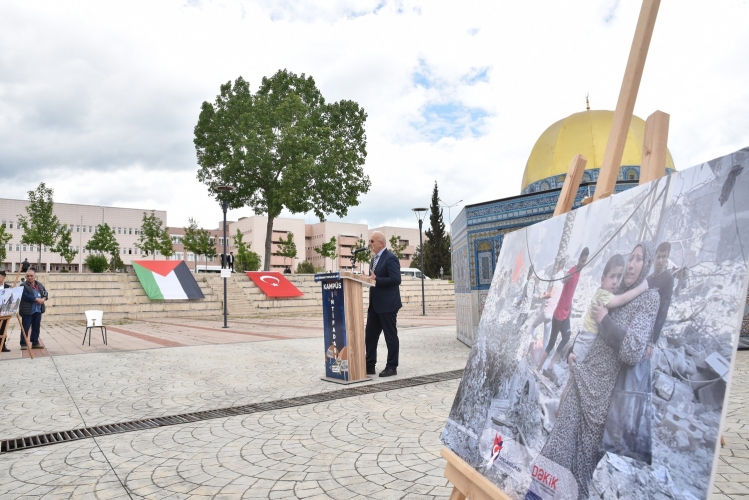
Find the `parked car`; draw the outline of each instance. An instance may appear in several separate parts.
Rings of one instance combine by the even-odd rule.
[[[422,277],[421,271],[419,269],[411,268],[401,268],[400,271],[402,276],[411,277],[417,279],[421,279]],[[430,278],[426,276],[423,277],[427,280],[430,280]]]

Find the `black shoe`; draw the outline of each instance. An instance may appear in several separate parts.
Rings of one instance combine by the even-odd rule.
[[[44,349],[44,346],[41,344],[39,343],[35,343],[37,344],[32,344],[32,349]]]
[[[386,367],[379,375],[381,377],[387,377],[397,375],[397,372],[395,368]]]
[[[27,346],[25,345],[21,345],[20,348],[20,350],[27,350]]]
[[[367,375],[374,375],[376,374],[376,370],[375,367],[367,367],[366,372]]]
[[[11,352],[10,348],[9,350],[7,346],[7,345],[3,345],[2,352]]]

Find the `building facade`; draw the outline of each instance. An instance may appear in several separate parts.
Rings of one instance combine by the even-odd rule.
[[[6,245],[6,257],[0,267],[8,272],[17,272],[24,259],[40,270],[78,272],[86,271],[85,259],[90,253],[85,247],[99,224],[107,223],[115,232],[115,237],[120,245],[119,250],[122,261],[129,267],[132,260],[148,258],[145,253],[136,247],[144,213],[150,214],[151,210],[96,206],[60,203],[55,203],[53,211],[61,223],[68,226],[71,232],[72,242],[71,247],[78,252],[72,262],[68,263],[62,260],[59,254],[51,252],[49,248],[43,247],[40,255],[38,246],[21,243],[23,231],[18,224],[19,215],[26,215],[26,208],[29,202],[25,200],[2,199],[0,203],[0,222],[11,236],[11,240]],[[154,215],[166,225],[166,212],[155,210]],[[156,258],[165,258],[157,255]]]
[[[20,243],[23,231],[18,224],[19,215],[26,215],[27,200],[1,199],[0,204],[0,222],[12,239],[6,244],[6,257],[0,264],[0,268],[10,273],[17,272],[24,259],[41,271],[64,272],[88,272],[85,261],[90,252],[85,248],[99,224],[107,223],[114,231],[119,245],[118,251],[127,271],[132,271],[132,261],[147,259],[166,260],[159,252],[150,255],[136,247],[144,213],[149,214],[152,210],[55,203],[53,211],[61,223],[69,227],[73,241],[71,247],[78,252],[71,262],[65,262],[59,254],[51,252],[49,248],[43,247],[40,256],[38,246]],[[407,268],[415,247],[411,240],[418,241],[418,229],[388,227],[369,229],[367,225],[341,222],[323,222],[307,225],[303,219],[276,218],[273,222],[271,253],[271,270],[282,272],[287,266],[293,273],[301,261],[307,259],[317,267],[334,270],[351,269],[352,249],[358,246],[360,238],[366,242],[374,230],[382,230],[388,239],[393,235],[399,235],[407,245],[401,265]],[[183,227],[167,226],[167,211],[154,211],[155,216],[160,219],[170,235],[174,254],[167,259],[184,260],[192,270],[218,271],[221,266],[221,255],[224,251],[223,222],[219,222],[217,228],[208,230],[215,245],[216,257],[206,260],[205,256],[197,256],[185,249],[183,243],[185,231]],[[268,217],[254,215],[227,222],[227,252],[237,253],[234,238],[239,230],[245,243],[260,256],[261,266],[264,261]],[[313,250],[332,237],[336,237],[338,257],[332,261],[323,258]],[[278,255],[281,239],[286,240],[290,235],[297,248],[297,257],[289,258]]]

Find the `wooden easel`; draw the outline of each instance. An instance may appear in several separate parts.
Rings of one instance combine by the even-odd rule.
[[[0,352],[5,345],[7,339],[9,322],[14,316],[20,325],[21,332],[24,337],[30,358],[33,359],[32,347],[29,336],[23,326],[20,316],[17,313],[13,315],[0,316]],[[17,274],[15,278],[13,288],[18,285],[20,278],[20,265]]]
[[[629,127],[660,0],[644,0],[641,10],[621,89],[594,196],[583,201],[584,205],[613,195]],[[493,500],[510,500],[510,497],[449,449],[443,446],[440,454],[448,461],[444,475],[454,486],[449,500]],[[665,176],[669,115],[657,110],[646,121],[639,185]],[[587,161],[585,157],[578,153],[572,160],[555,208],[554,216],[565,214],[572,209]]]

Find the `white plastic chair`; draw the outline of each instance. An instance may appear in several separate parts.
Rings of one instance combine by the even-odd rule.
[[[97,328],[101,329],[103,341],[106,346],[107,342],[107,338],[106,327],[102,324],[103,316],[103,311],[99,310],[88,310],[90,311],[85,311],[85,313],[87,320],[86,330],[84,334],[82,345],[84,344],[86,339],[87,334],[89,338],[89,347],[91,340],[91,331],[93,328]]]

